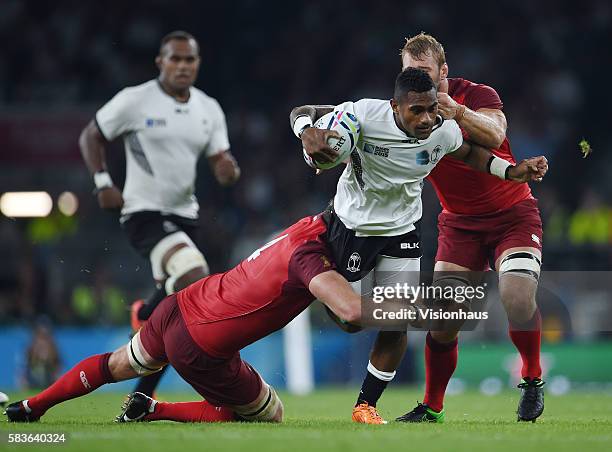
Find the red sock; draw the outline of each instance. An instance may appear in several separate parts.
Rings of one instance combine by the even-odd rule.
[[[233,411],[225,407],[216,407],[205,400],[196,402],[159,402],[155,405],[154,412],[146,416],[146,420],[152,421],[157,420],[169,420],[179,422],[225,422],[237,420],[236,419]]]
[[[522,366],[521,375],[524,379],[525,377],[534,378],[541,378],[540,352],[541,342],[541,316],[539,310],[537,310],[531,320],[524,324],[517,324],[511,321],[509,323],[509,334],[511,339],[521,356],[522,360]]]
[[[426,338],[425,353],[426,382],[425,393],[423,403],[427,405],[432,409],[436,411],[441,411],[443,407],[443,402],[446,389],[449,381],[456,368],[458,354],[457,339],[449,343],[444,344],[438,342],[428,333]]]
[[[54,383],[49,387],[37,395],[27,400],[27,404],[34,415],[39,416],[43,414],[50,408],[59,403],[90,393],[102,385],[107,383],[111,383],[115,381],[112,376],[108,365],[108,361],[111,353],[92,356],[83,360],[63,375]]]

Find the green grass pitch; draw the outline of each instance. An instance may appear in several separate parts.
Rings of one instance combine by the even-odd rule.
[[[52,408],[39,424],[10,424],[0,419],[0,450],[37,450],[140,452],[241,451],[284,452],[315,451],[414,451],[423,450],[463,451],[587,451],[612,450],[612,393],[573,393],[560,397],[547,395],[544,415],[535,423],[517,423],[514,413],[520,392],[506,392],[497,396],[483,396],[474,392],[448,397],[446,402],[447,418],[445,424],[397,424],[392,422],[383,426],[356,425],[350,421],[350,413],[356,393],[356,389],[323,389],[305,397],[298,397],[280,393],[285,405],[285,423],[280,425],[236,423],[226,424],[182,424],[167,422],[128,424],[114,424],[113,419],[118,412],[124,395],[109,392],[90,395]],[[412,408],[422,391],[412,388],[393,388],[385,393],[379,405],[381,414],[390,421]],[[8,432],[65,432],[67,440],[63,445],[7,445]],[[162,400],[183,401],[197,398],[194,394],[165,394],[159,395]]]

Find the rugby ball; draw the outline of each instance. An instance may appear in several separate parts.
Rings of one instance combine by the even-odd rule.
[[[361,127],[356,117],[351,113],[344,111],[333,111],[322,116],[315,122],[314,127],[321,129],[335,130],[340,135],[340,139],[331,138],[327,141],[331,148],[338,152],[338,158],[332,162],[322,162],[314,161],[304,152],[305,158],[309,158],[316,168],[323,169],[330,169],[338,165],[348,159],[352,151],[356,146],[360,136]]]

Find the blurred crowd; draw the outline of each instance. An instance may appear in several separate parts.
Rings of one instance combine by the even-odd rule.
[[[303,163],[299,143],[289,129],[288,114],[293,106],[309,103],[333,104],[365,97],[390,97],[404,39],[425,30],[444,43],[451,75],[494,86],[504,101],[510,139],[517,159],[541,153],[549,157],[550,171],[545,181],[534,189],[544,220],[544,268],[559,270],[609,270],[612,266],[612,180],[605,169],[612,167],[605,114],[599,110],[609,95],[600,89],[602,76],[612,65],[606,43],[612,42],[612,4],[604,0],[580,2],[559,1],[439,2],[364,1],[308,2],[169,2],[158,0],[124,2],[29,1],[3,0],[0,5],[0,191],[45,190],[55,197],[66,189],[75,193],[80,203],[76,215],[68,217],[54,210],[50,217],[28,220],[0,219],[0,322],[29,319],[43,313],[60,323],[125,324],[127,303],[147,295],[150,285],[149,264],[131,250],[119,227],[117,215],[99,210],[91,193],[93,185],[78,153],[77,134],[103,103],[125,86],[138,84],[157,76],[154,60],[162,36],[175,28],[192,32],[201,43],[202,65],[197,86],[219,100],[227,116],[231,148],[242,169],[242,180],[232,189],[218,188],[204,161],[200,167],[196,191],[201,205],[201,246],[214,272],[222,271],[243,258],[275,232],[303,216],[322,210],[334,193],[337,170],[317,176]],[[430,268],[435,252],[437,201],[430,187],[424,190],[424,268]],[[108,149],[112,175],[120,183],[125,166],[121,142]],[[593,146],[594,154],[583,161],[577,142],[584,138]]]

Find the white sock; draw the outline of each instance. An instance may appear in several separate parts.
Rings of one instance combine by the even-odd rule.
[[[375,377],[380,380],[388,382],[392,380],[394,377],[397,371],[389,372],[382,371],[378,370],[369,360],[367,367],[367,371],[373,375]]]

